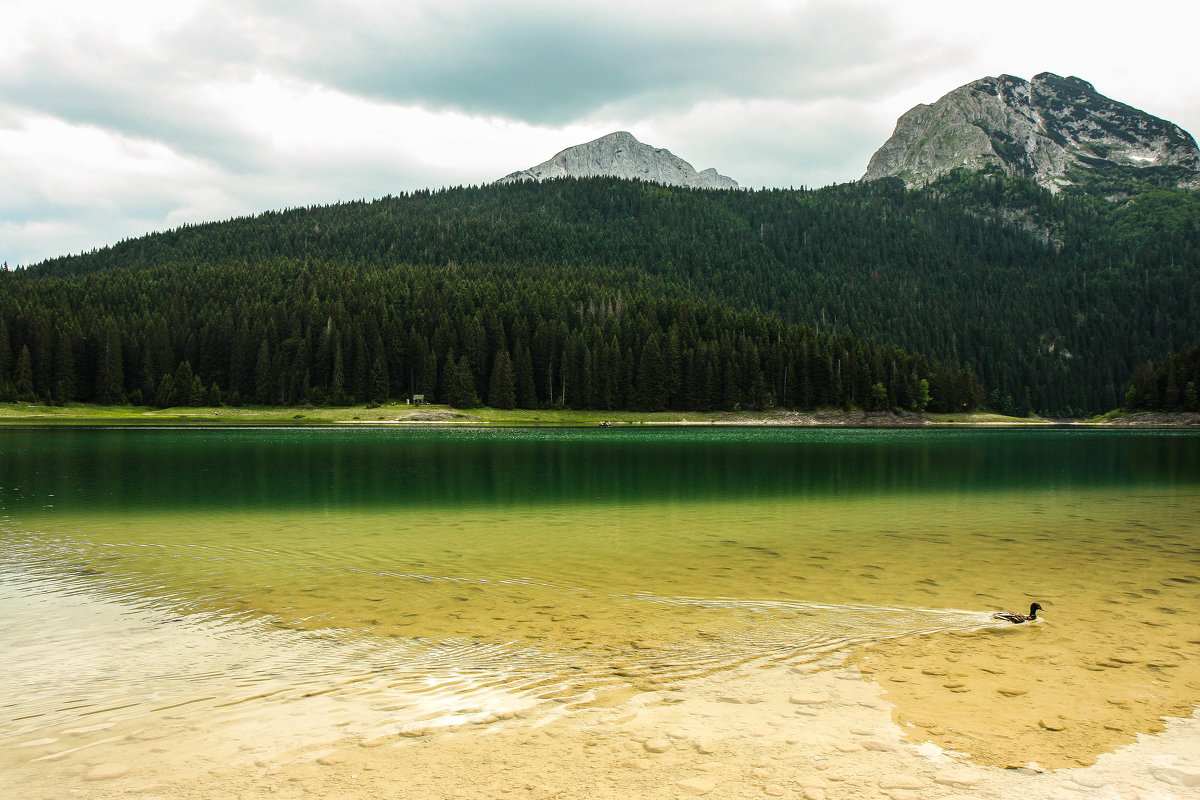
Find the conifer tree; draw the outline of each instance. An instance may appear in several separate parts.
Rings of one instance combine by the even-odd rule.
[[[96,387],[97,398],[101,403],[112,404],[120,402],[123,396],[123,362],[120,336],[115,323],[112,319],[107,319],[103,324],[99,346]]]
[[[270,351],[266,338],[261,341],[256,361],[254,391],[254,402],[260,405],[267,405],[271,400],[273,385],[273,375]]]
[[[7,324],[3,318],[0,318],[0,384],[2,384],[8,379],[10,366],[12,360],[12,356]]]
[[[527,348],[518,340],[515,346],[513,361],[513,365],[516,407],[529,409],[536,408],[537,400],[533,374],[533,366]]]
[[[196,405],[192,402],[193,396],[193,380],[195,376],[189,360],[184,360],[179,363],[173,376],[173,382],[176,392],[168,405],[179,406]]]
[[[340,338],[335,332],[333,363],[330,387],[329,401],[334,405],[344,405],[349,404],[350,400],[345,391],[344,384],[344,373],[342,348]]]
[[[172,406],[175,402],[176,388],[174,376],[168,373],[163,375],[160,381],[158,381],[156,392],[153,399],[154,405],[160,408],[166,408]]]
[[[251,381],[252,377],[251,370],[252,360],[255,355],[251,345],[252,339],[247,316],[242,316],[231,343],[228,384],[231,394],[249,394],[253,388]]]
[[[368,394],[370,400],[377,403],[382,402],[388,397],[390,384],[384,355],[382,348],[374,358],[370,374]]]
[[[34,393],[32,363],[30,352],[27,345],[22,345],[17,360],[15,372],[15,388],[18,400],[30,401],[36,399]]]
[[[447,383],[447,403],[454,408],[477,408],[480,404],[475,388],[474,379],[467,356],[463,355],[456,361],[452,361],[448,368],[449,372]]]
[[[65,328],[58,331],[55,350],[54,367],[55,400],[60,403],[74,399],[76,388],[76,372],[74,351],[70,334]]]
[[[193,375],[190,388],[188,400],[188,405],[195,407],[203,406],[205,404],[206,394],[203,384],[199,375]]]
[[[668,393],[666,369],[657,333],[649,337],[642,350],[637,375],[637,387],[638,405],[642,410],[651,411],[665,410]]]
[[[494,362],[489,386],[488,403],[490,407],[501,409],[513,409],[516,404],[516,395],[513,365],[507,350],[502,348],[497,352]]]

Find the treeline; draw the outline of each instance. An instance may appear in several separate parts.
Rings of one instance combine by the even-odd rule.
[[[662,410],[756,409],[765,407],[963,410],[978,407],[983,393],[974,372],[847,334],[824,333],[765,313],[701,301],[639,272],[521,265],[477,267],[381,266],[276,258],[234,264],[196,265],[170,263],[139,270],[108,270],[75,277],[46,277],[23,271],[0,277],[0,400],[30,399],[159,405],[380,403],[417,394],[458,407],[476,406]]]
[[[1053,195],[1028,180],[958,172],[920,190],[908,190],[892,179],[812,190],[698,191],[611,179],[566,180],[420,192],[376,200],[276,212],[151,235],[81,256],[55,259],[28,270],[44,278],[155,269],[169,263],[184,271],[217,266],[253,270],[267,260],[349,265],[369,271],[404,264],[484,276],[502,266],[555,281],[566,275],[635,274],[655,291],[778,316],[783,323],[806,325],[823,334],[852,334],[941,361],[968,364],[984,386],[988,405],[1009,413],[1076,416],[1118,407],[1135,368],[1196,341],[1200,288],[1200,197],[1194,192],[1155,188],[1112,202],[1086,195]]]
[[[1200,343],[1177,353],[1170,354],[1159,362],[1150,362],[1138,368],[1133,377],[1125,395],[1124,408],[1132,411],[1143,410],[1173,412],[1200,412]]]

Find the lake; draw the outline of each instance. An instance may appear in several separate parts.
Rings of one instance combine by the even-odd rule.
[[[686,698],[694,688],[765,670],[813,682],[832,669],[877,688],[899,742],[966,754],[978,766],[1082,767],[1164,726],[1163,717],[1189,718],[1200,701],[1200,435],[1191,431],[700,428],[592,429],[303,428],[293,429],[0,429],[0,750],[21,790],[74,785],[116,791],[152,761],[200,754],[227,764],[331,742],[542,726],[576,714],[629,712],[644,697]],[[1037,600],[1046,622],[1016,628],[991,621],[993,610],[1026,611]]]

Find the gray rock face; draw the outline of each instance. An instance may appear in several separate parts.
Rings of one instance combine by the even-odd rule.
[[[712,168],[698,172],[687,162],[668,151],[641,143],[629,133],[621,131],[610,134],[593,141],[563,150],[548,161],[528,169],[512,173],[496,182],[507,183],[528,180],[543,180],[567,177],[612,177],[643,180],[662,184],[707,189],[736,189],[739,185],[734,179],[719,174]]]
[[[989,169],[1034,180],[1053,191],[1086,178],[1089,172],[1148,174],[1148,169],[1158,168],[1166,180],[1181,186],[1200,189],[1200,152],[1193,137],[1179,126],[1099,94],[1090,83],[1075,77],[1066,78],[1043,72],[1029,81],[1008,75],[983,78],[952,91],[931,105],[918,105],[900,117],[892,137],[872,156],[863,180],[894,176],[902,178],[909,186],[922,185],[955,168]]]

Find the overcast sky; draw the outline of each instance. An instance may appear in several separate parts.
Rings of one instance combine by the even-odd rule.
[[[300,0],[0,0],[0,261],[21,266],[187,223],[450,185],[483,183],[544,161],[563,148],[621,129],[703,168],[714,167],[746,186],[820,186],[857,179],[904,111],[980,77],[1007,73],[1026,78],[1043,71],[1083,77],[1102,93],[1200,133],[1200,90],[1195,59],[1200,4],[1155,0],[1134,3],[1058,1],[987,3],[934,0],[761,0],[661,2],[654,0],[341,0],[332,3]]]

